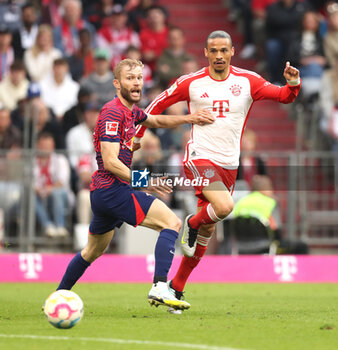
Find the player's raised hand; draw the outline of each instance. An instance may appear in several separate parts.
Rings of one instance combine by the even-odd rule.
[[[297,80],[299,77],[299,70],[292,66],[291,66],[289,61],[287,61],[286,64],[284,71],[284,78],[289,81],[292,80]]]
[[[201,125],[212,124],[216,119],[212,114],[211,112],[205,109],[201,109],[192,114],[191,115],[193,124]]]

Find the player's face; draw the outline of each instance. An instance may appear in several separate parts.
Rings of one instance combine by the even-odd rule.
[[[204,49],[205,57],[208,58],[210,67],[214,69],[214,71],[218,73],[222,73],[226,71],[230,64],[231,58],[234,54],[234,49],[231,44],[231,41],[227,38],[215,38],[210,40],[209,38],[207,48]]]
[[[121,79],[119,83],[120,87],[120,92],[123,98],[130,103],[138,103],[141,99],[142,95],[143,79],[143,73],[141,67],[131,68],[127,66],[122,69],[121,74]]]

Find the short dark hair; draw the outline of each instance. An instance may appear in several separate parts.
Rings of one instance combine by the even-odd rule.
[[[52,134],[53,133],[51,133],[47,131],[43,131],[39,133],[37,137],[37,141],[41,140],[42,139],[53,139],[54,143],[55,142],[54,138]]]
[[[10,71],[26,71],[24,63],[20,60],[16,60],[11,64],[10,69]]]
[[[53,65],[55,66],[60,65],[64,65],[68,66],[68,61],[64,58],[58,58],[54,60]]]
[[[28,2],[27,2],[21,7],[21,11],[23,11],[28,8],[33,8],[35,11],[35,8],[33,4],[34,3]]]
[[[146,15],[147,15],[153,10],[157,10],[161,11],[166,18],[168,17],[168,15],[164,7],[163,7],[159,5],[154,4],[150,6],[149,6],[147,10],[146,11]]]
[[[216,30],[216,31],[211,32],[208,36],[205,43],[205,46],[207,49],[208,45],[208,40],[210,39],[221,38],[225,38],[230,40],[231,45],[232,47],[232,40],[230,34],[224,31],[220,30]]]

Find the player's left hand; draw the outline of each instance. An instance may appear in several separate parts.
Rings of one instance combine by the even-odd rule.
[[[193,124],[202,125],[200,126],[207,124],[213,124],[216,119],[212,114],[211,112],[205,109],[201,109],[190,115],[192,119],[191,118],[191,123]]]
[[[292,66],[291,66],[289,61],[287,61],[285,66],[284,73],[284,78],[288,81],[297,80],[299,77],[299,70]]]

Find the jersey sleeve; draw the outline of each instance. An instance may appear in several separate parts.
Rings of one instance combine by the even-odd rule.
[[[189,101],[189,85],[184,79],[184,77],[180,77],[182,78],[177,79],[175,83],[166,90],[156,97],[155,99],[144,111],[148,114],[157,115],[162,113],[165,109],[174,104],[180,101]],[[146,127],[139,125],[136,131],[136,137],[141,138],[144,134]]]
[[[135,120],[135,124],[136,126],[145,121],[148,117],[146,113],[144,111],[137,107],[136,117]]]
[[[277,101],[281,103],[287,104],[293,102],[297,96],[300,90],[301,84],[299,83],[298,85],[292,86],[287,83],[287,85],[281,87],[276,85],[274,85],[267,81],[263,78],[257,75],[258,76],[250,76],[249,80],[251,85],[251,94],[254,101],[268,99]]]
[[[121,126],[123,117],[123,113],[116,109],[106,109],[102,111],[101,117],[99,123],[99,129],[100,141],[113,142],[120,142],[121,130]]]

